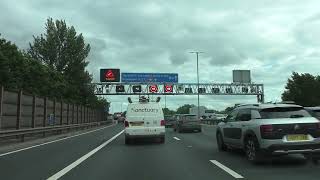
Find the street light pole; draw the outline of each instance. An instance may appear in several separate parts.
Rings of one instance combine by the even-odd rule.
[[[205,52],[193,51],[195,52],[189,52],[195,54],[196,54],[197,60],[197,97],[198,99],[197,103],[198,101],[197,116],[199,120],[200,118],[200,106],[199,91],[199,59],[198,61],[199,57],[199,53],[200,54]]]

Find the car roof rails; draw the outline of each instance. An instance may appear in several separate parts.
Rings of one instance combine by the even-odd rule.
[[[254,106],[259,107],[259,104],[239,104],[235,106],[237,107],[250,106]]]
[[[274,102],[271,104],[297,104],[293,101],[282,101],[280,102]]]

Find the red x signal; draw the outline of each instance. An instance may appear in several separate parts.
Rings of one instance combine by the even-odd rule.
[[[150,86],[149,87],[149,92],[154,93],[158,92],[158,89],[157,85],[152,85]]]
[[[173,91],[173,86],[171,85],[165,85],[165,88],[164,89],[166,93],[172,93]]]

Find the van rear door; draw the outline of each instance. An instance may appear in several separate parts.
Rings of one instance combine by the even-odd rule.
[[[162,110],[159,104],[157,103],[140,103],[138,104],[130,104],[128,107],[127,116],[127,120],[132,127],[136,126],[151,127],[156,127],[160,126],[160,121],[164,119]]]

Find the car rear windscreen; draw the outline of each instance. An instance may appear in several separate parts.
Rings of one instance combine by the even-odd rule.
[[[308,110],[308,111],[311,115],[315,117],[320,118],[320,110]]]
[[[283,118],[294,118],[307,117],[311,117],[311,115],[305,110],[301,107],[275,107],[273,108],[268,108],[260,110],[260,114],[262,119],[266,119]]]
[[[186,117],[185,115],[185,120],[189,121],[193,121],[197,120],[197,119],[195,115],[187,115]]]

